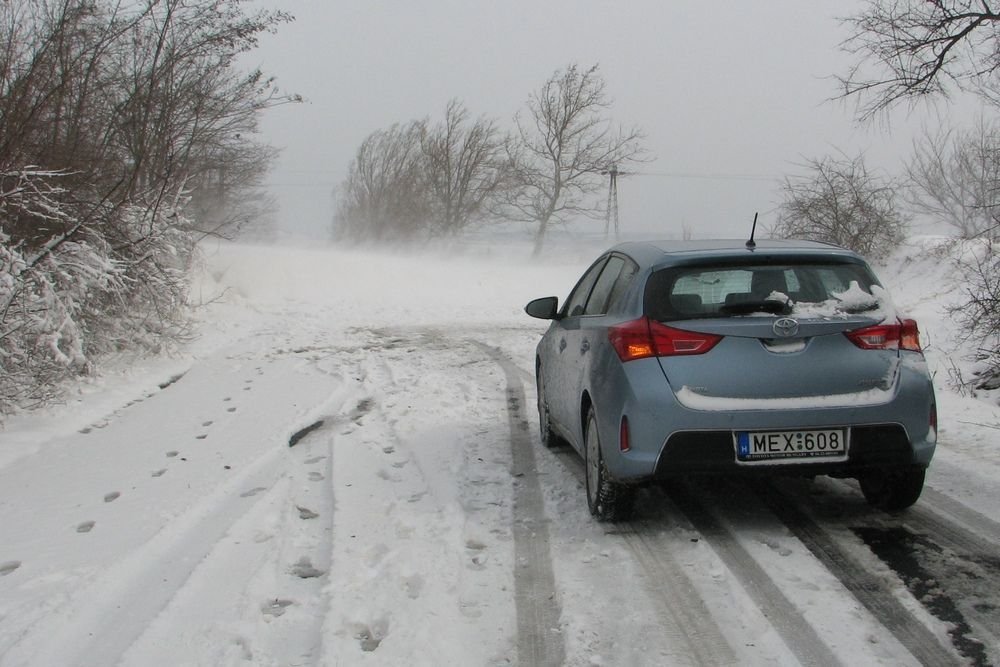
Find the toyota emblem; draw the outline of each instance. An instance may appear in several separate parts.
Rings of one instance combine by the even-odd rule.
[[[800,325],[795,319],[784,317],[775,321],[772,328],[776,336],[785,338],[795,336],[799,331]]]

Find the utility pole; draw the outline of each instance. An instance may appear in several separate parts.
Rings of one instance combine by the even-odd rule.
[[[600,173],[609,176],[609,187],[606,211],[605,230],[604,229],[605,239],[608,235],[611,222],[613,217],[615,237],[618,241],[620,231],[617,178],[620,173],[616,164],[611,164],[609,168]]]

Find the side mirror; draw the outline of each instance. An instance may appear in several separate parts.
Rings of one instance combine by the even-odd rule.
[[[546,297],[533,300],[525,306],[525,312],[529,315],[536,318],[549,320],[558,319],[558,298],[553,296],[551,297]]]

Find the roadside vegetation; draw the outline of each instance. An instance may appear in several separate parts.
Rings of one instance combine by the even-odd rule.
[[[254,138],[259,111],[288,100],[261,71],[244,72],[235,66],[238,57],[256,46],[258,36],[291,19],[281,12],[246,13],[240,0],[39,0],[0,3],[0,413],[49,401],[65,379],[91,372],[100,356],[121,349],[159,350],[185,333],[188,279],[198,241],[208,235],[232,236],[260,221],[268,202],[257,186],[275,152]]]

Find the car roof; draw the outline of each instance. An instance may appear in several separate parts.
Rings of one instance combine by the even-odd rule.
[[[611,249],[632,257],[641,265],[654,267],[702,261],[708,259],[748,259],[755,257],[774,259],[787,258],[822,259],[853,263],[864,263],[863,258],[854,252],[832,244],[813,241],[789,239],[760,239],[754,247],[749,247],[746,240],[725,239],[701,240],[659,240],[622,243]]]

